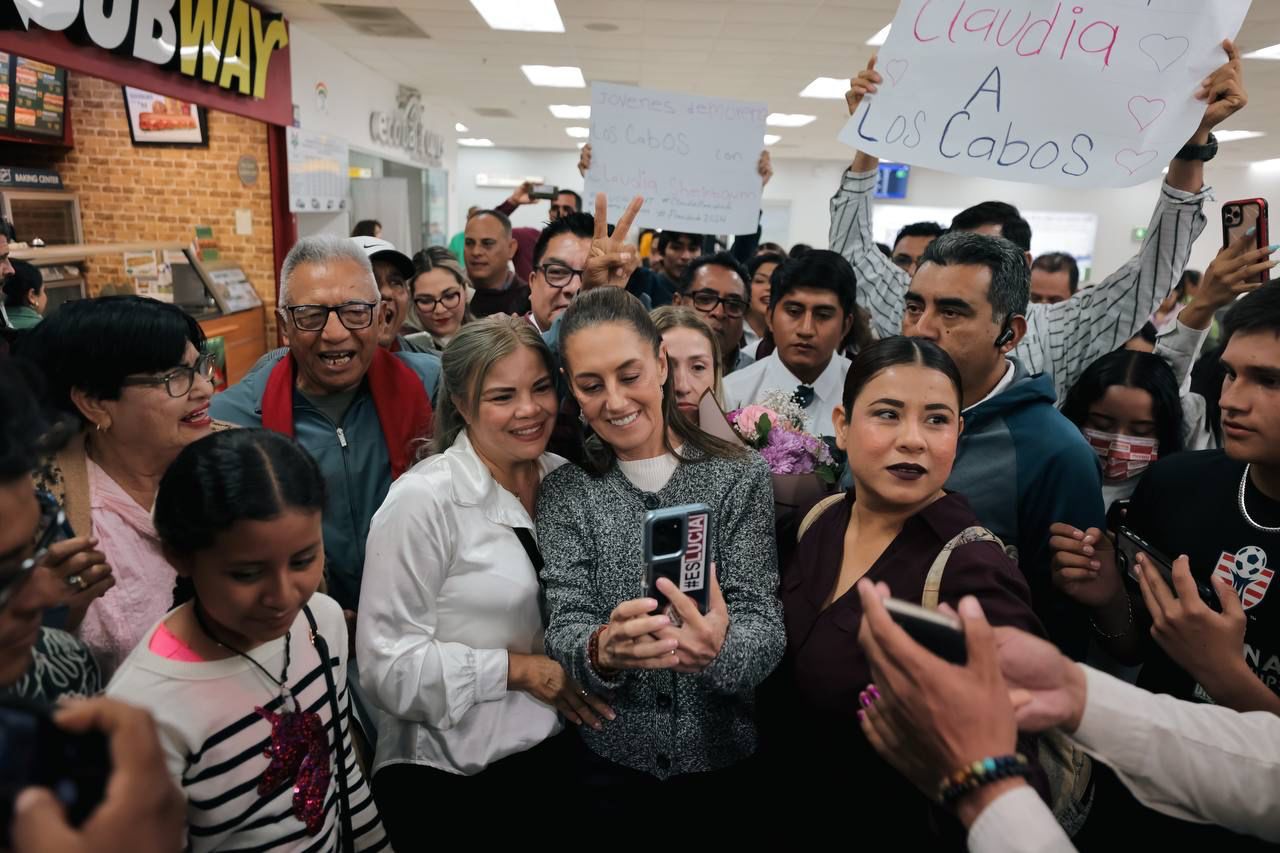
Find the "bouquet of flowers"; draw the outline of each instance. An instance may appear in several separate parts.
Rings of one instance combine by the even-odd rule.
[[[746,406],[727,415],[731,427],[744,443],[760,452],[774,475],[815,475],[829,487],[837,482],[840,471],[826,442],[822,439],[804,431],[805,412],[787,393],[779,391],[768,395],[759,403]]]

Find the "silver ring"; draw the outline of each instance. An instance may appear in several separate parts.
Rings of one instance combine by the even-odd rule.
[[[585,698],[589,695],[587,690],[585,689],[581,689],[580,687],[580,692],[581,696]]]
[[[81,574],[78,573],[68,576],[65,581],[71,586],[80,590],[84,590],[86,587],[86,583]]]

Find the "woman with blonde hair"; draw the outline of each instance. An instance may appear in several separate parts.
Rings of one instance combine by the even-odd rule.
[[[673,386],[679,410],[694,423],[699,422],[699,405],[705,393],[710,390],[718,404],[723,408],[724,395],[722,386],[723,370],[720,349],[715,334],[693,309],[677,306],[663,306],[651,311],[650,315],[665,344]]]
[[[542,559],[534,529],[535,506],[543,479],[566,461],[546,452],[557,410],[553,357],[537,332],[521,317],[492,316],[463,327],[444,351],[433,454],[398,478],[373,518],[367,547],[356,639],[362,683],[377,705],[392,717],[379,723],[372,787],[394,847],[404,850],[420,847],[424,802],[441,814],[460,814],[486,794],[510,805],[555,779],[563,766],[560,717],[598,729],[613,724],[611,708],[582,689],[544,650],[539,580]]]
[[[413,256],[415,275],[408,285],[418,324],[424,331],[407,336],[408,343],[425,351],[442,351],[460,328],[474,320],[469,308],[470,299],[474,292],[464,269],[452,252],[441,246],[430,246]]]

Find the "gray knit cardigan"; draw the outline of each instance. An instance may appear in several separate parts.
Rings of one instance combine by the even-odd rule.
[[[752,755],[757,747],[753,692],[780,661],[786,644],[781,605],[776,593],[778,583],[772,487],[767,464],[755,454],[739,459],[708,458],[686,445],[686,457],[662,491],[648,494],[635,487],[616,466],[602,477],[593,477],[575,465],[563,465],[542,482],[537,509],[538,539],[546,563],[542,573],[548,610],[545,650],[587,689],[610,700],[618,715],[599,733],[585,726],[578,730],[587,746],[604,759],[660,778],[727,767]],[[646,510],[702,502],[714,509],[713,555],[730,619],[726,640],[714,662],[699,675],[629,669],[606,681],[588,663],[588,638],[620,602],[643,596],[642,521]]]

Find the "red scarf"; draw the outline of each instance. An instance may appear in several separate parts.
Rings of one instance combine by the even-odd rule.
[[[393,480],[399,477],[412,463],[415,441],[430,436],[432,427],[432,407],[421,378],[398,358],[379,348],[367,373],[369,387],[390,458]],[[293,393],[295,385],[295,360],[290,352],[271,371],[262,400],[262,427],[294,437]]]

